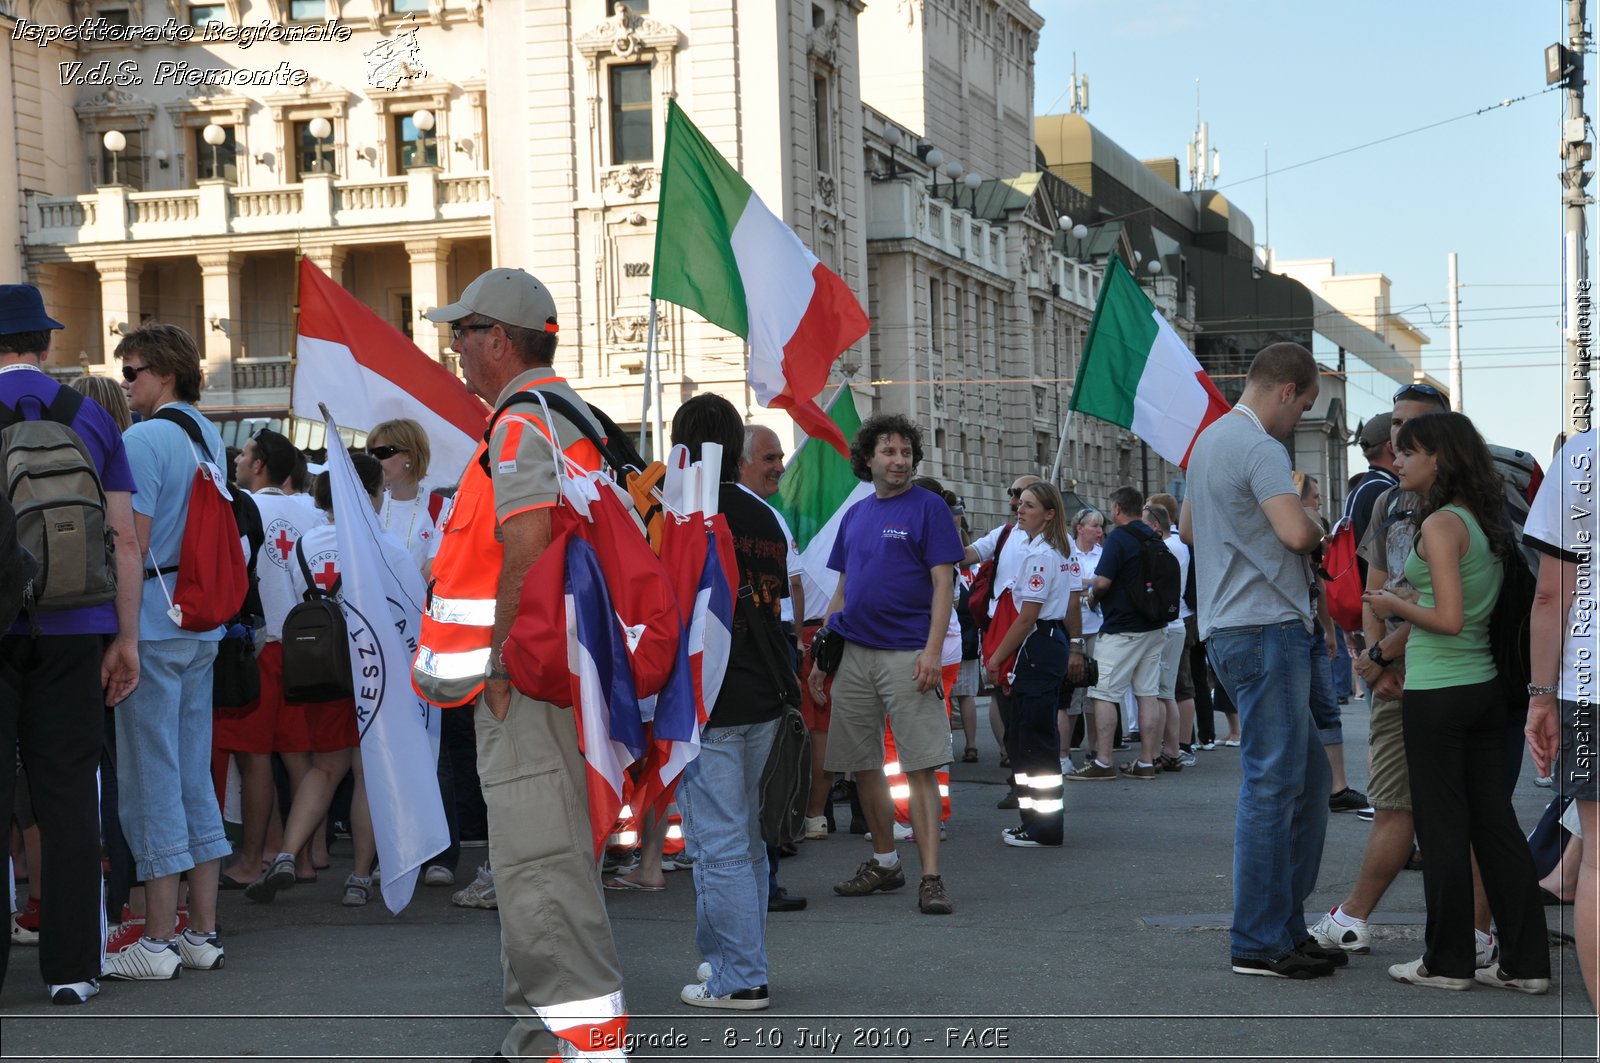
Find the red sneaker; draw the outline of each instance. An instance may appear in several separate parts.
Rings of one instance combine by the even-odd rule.
[[[38,898],[29,896],[26,901],[24,907],[16,913],[16,924],[24,930],[36,934],[40,926],[40,903]]]
[[[143,936],[146,921],[142,918],[135,919],[127,917],[126,907],[124,912],[125,920],[110,930],[106,942],[105,951],[107,955],[113,955],[134,944]]]

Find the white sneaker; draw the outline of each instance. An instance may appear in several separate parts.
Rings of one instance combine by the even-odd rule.
[[[1367,920],[1352,919],[1352,925],[1346,927],[1335,920],[1332,910],[1308,930],[1320,947],[1327,949],[1341,949],[1347,952],[1362,954],[1369,954],[1371,942],[1369,927]]]
[[[1540,788],[1552,788],[1553,784],[1553,776],[1536,776],[1533,783]]]
[[[805,839],[810,840],[825,840],[829,837],[826,817],[822,816],[815,817],[805,817],[804,823]]]
[[[913,828],[906,824],[895,822],[893,826],[893,837],[895,841],[914,841],[914,835]],[[866,841],[871,841],[873,837],[869,830],[864,836]]]
[[[212,970],[221,969],[224,965],[225,954],[218,935],[213,933],[203,938],[197,943],[193,941],[188,931],[178,934],[178,948],[183,968],[194,970]]]
[[[1475,979],[1440,976],[1428,973],[1423,966],[1423,960],[1419,959],[1407,963],[1394,965],[1389,968],[1389,974],[1392,979],[1405,984],[1460,991],[1470,989]]]
[[[696,971],[697,982],[704,983],[708,982],[712,974],[711,964],[707,961],[699,964]]]
[[[1548,992],[1550,985],[1550,978],[1516,978],[1507,976],[1496,963],[1475,971],[1475,980],[1482,984],[1507,989],[1532,995],[1542,995]]]
[[[1484,942],[1475,932],[1476,958],[1475,967],[1480,970],[1496,965],[1499,955],[1498,939],[1492,933],[1488,942]]]
[[[686,849],[673,854],[667,854],[662,857],[661,865],[663,872],[672,872],[686,870],[692,870],[695,861],[688,853]]]
[[[144,944],[152,939],[145,938],[120,952],[107,956],[103,968],[103,977],[118,980],[168,980],[178,978],[183,966],[182,957],[175,941],[165,943],[158,951],[153,951]]]
[[[88,981],[64,984],[49,984],[47,989],[52,1003],[58,1005],[77,1005],[85,1003],[100,992],[99,981],[92,979]]]
[[[24,946],[37,946],[39,939],[38,931],[26,928],[18,924],[16,912],[11,914],[11,943],[13,947]]]
[[[455,875],[452,870],[441,865],[431,865],[426,868],[423,878],[424,885],[431,887],[446,887],[455,885]]]
[[[1180,750],[1177,756],[1178,760],[1183,767],[1194,767],[1196,764],[1196,759],[1193,752]]]
[[[488,865],[481,865],[472,883],[452,895],[451,903],[456,906],[469,908],[498,909],[492,870]]]
[[[681,1001],[696,1007],[735,1010],[766,1010],[770,1004],[768,989],[765,985],[733,992],[723,996],[713,996],[704,982],[683,987],[680,996]]]

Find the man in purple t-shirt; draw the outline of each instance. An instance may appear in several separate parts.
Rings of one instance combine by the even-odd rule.
[[[909,778],[909,808],[922,867],[918,906],[924,914],[948,914],[953,910],[937,868],[941,805],[935,769],[953,758],[940,681],[942,649],[953,601],[953,567],[965,554],[943,498],[912,484],[922,453],[920,428],[901,415],[880,415],[868,419],[857,432],[850,455],[855,476],[873,484],[874,492],[845,513],[828,563],[841,576],[828,611],[827,626],[847,641],[831,688],[833,707],[825,766],[828,772],[854,772],[875,851],[854,877],[833,887],[842,896],[862,896],[906,884],[893,838],[893,807],[884,770],[885,718],[892,726],[900,769]],[[813,669],[809,682],[814,700],[824,703],[823,672]]]
[[[43,867],[29,870],[42,878],[39,940],[41,973],[54,1004],[81,1004],[97,993],[101,970],[100,831],[97,777],[103,738],[105,705],[118,703],[138,684],[138,622],[141,582],[131,500],[135,484],[117,427],[105,409],[85,398],[69,426],[84,442],[105,491],[107,525],[115,534],[117,597],[102,605],[37,613],[32,621],[25,614],[0,639],[0,825],[9,825],[13,814],[16,756],[19,746],[40,831]],[[30,285],[0,285],[0,405],[28,420],[40,419],[64,389],[41,369],[54,330],[65,327],[47,315],[39,291]],[[0,943],[0,984],[4,981],[11,941],[9,932]]]

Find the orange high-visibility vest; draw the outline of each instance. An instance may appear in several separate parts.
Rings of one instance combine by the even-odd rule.
[[[450,513],[441,531],[440,546],[432,568],[433,581],[421,622],[418,648],[412,671],[413,689],[424,699],[443,708],[473,703],[483,689],[488,665],[498,586],[505,548],[496,534],[498,523],[492,482],[478,459],[487,451],[487,442],[480,443],[464,473]],[[581,435],[563,451],[576,463],[591,471],[602,467],[600,453]],[[555,437],[538,416],[523,406],[505,416],[521,419],[549,438]],[[504,444],[511,453],[501,455],[502,460],[514,460],[518,438],[515,433]],[[563,380],[553,376],[525,384],[523,391]]]

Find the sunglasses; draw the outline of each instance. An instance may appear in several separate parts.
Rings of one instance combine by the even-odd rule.
[[[1441,390],[1428,384],[1418,383],[1408,383],[1397,389],[1393,396],[1392,401],[1399,401],[1404,395],[1414,392],[1442,402],[1445,401],[1445,395]]]
[[[483,332],[491,330],[496,326],[493,324],[467,324],[453,323],[451,326],[451,332],[453,339],[459,340],[464,332]]]
[[[134,366],[124,365],[121,370],[123,379],[128,383],[132,383],[136,381],[140,373],[150,370],[152,367],[147,365],[143,366]]]
[[[379,446],[368,446],[366,450],[367,454],[381,461],[402,453],[409,453],[405,448],[389,445],[381,445]]]
[[[1019,498],[1022,494],[1024,489],[1016,488],[1009,488],[1007,491],[1007,495],[1012,498]]]

